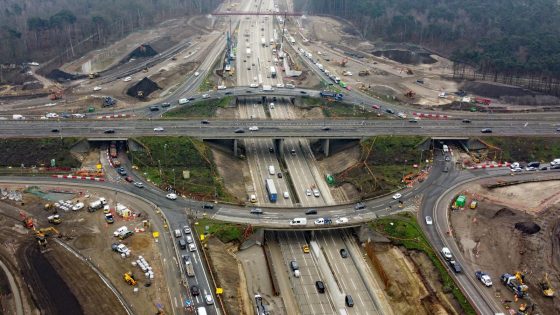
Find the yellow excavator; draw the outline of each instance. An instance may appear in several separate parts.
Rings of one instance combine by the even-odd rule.
[[[548,277],[548,273],[545,273],[544,276],[539,283],[539,285],[541,289],[544,296],[549,297],[554,297],[555,293],[554,289],[553,289],[550,281]]]
[[[44,228],[36,229],[35,232],[35,237],[37,240],[39,245],[45,247],[47,244],[47,239],[45,239],[49,236],[52,236],[53,234],[57,235],[61,235],[59,231],[53,227],[47,227],[49,228]]]
[[[129,285],[134,286],[138,283],[137,282],[134,277],[132,273],[132,272],[128,271],[130,272],[125,273],[123,276],[124,281],[128,283]]]

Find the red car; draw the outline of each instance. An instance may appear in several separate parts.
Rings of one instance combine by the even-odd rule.
[[[372,108],[375,109],[380,109],[380,106],[378,105],[374,105],[376,104],[372,105]]]
[[[130,176],[128,176],[124,179],[128,182],[133,182],[133,178]]]

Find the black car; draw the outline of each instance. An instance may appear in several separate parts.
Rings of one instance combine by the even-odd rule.
[[[113,129],[108,129],[103,132],[106,134],[114,134],[115,132],[115,130]]]
[[[394,110],[390,109],[386,109],[385,111],[390,114],[394,114],[396,112]]]
[[[251,92],[253,91],[249,90],[244,91],[247,93],[253,93]]]
[[[207,120],[203,120],[202,119],[201,124],[208,124],[211,123]]]
[[[188,100],[191,101],[195,100],[197,98],[193,97],[189,97]]]
[[[233,132],[236,133],[243,133],[246,132],[242,129],[237,129]]]
[[[149,109],[151,111],[159,111],[159,107],[157,106],[150,106]]]
[[[304,213],[307,215],[312,215],[317,214],[317,210],[315,209],[309,209]]]
[[[277,173],[278,178],[282,178],[283,176],[281,172]]]
[[[301,94],[307,94],[307,92],[305,91],[300,91]]]
[[[418,123],[418,121],[414,119],[412,119],[408,121],[410,122],[408,123]]]
[[[445,157],[445,161],[450,161],[451,160],[450,156],[446,155]]]
[[[488,128],[485,128],[481,130],[481,133],[492,133],[492,129]]]
[[[204,209],[213,209],[214,207],[214,205],[210,204],[205,204],[201,207]]]
[[[454,260],[449,261],[449,263],[452,270],[456,273],[461,273],[462,271],[462,269],[459,263]]]
[[[192,285],[194,286],[191,286],[191,295],[194,296],[199,296],[200,294],[200,290],[196,285]]]
[[[462,122],[465,123],[471,123],[471,120],[467,119],[463,119]]]
[[[226,92],[225,91],[225,95],[229,95],[234,94],[230,91]]]
[[[348,253],[347,250],[343,248],[344,249],[340,249],[340,254],[342,258],[346,258],[348,257]]]
[[[54,128],[56,129],[52,129],[51,132],[56,133],[60,132],[60,129]]]
[[[270,147],[269,146],[269,151],[270,153],[274,153],[274,148]]]
[[[322,130],[324,131],[328,131],[332,128],[328,127],[322,127]]]

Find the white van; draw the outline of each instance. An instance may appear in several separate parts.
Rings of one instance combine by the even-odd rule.
[[[271,175],[275,175],[275,169],[273,165],[270,165],[268,168],[270,176]]]
[[[560,165],[560,159],[554,159],[554,160],[550,162],[550,164],[551,166]]]
[[[197,315],[207,315],[207,313],[205,307],[198,307],[197,310]]]
[[[290,221],[290,225],[306,225],[307,223],[307,219],[305,218],[295,218]]]
[[[443,152],[447,153],[448,151],[449,153],[449,149],[447,145],[443,145]]]
[[[182,236],[181,230],[180,229],[176,229],[175,231],[174,229],[174,234],[176,238],[178,238]]]
[[[186,98],[182,98],[180,99],[179,99],[178,103],[181,105],[188,103],[190,101]]]

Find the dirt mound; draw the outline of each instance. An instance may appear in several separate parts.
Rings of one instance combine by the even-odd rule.
[[[506,208],[501,208],[491,217],[494,218],[499,218],[509,216],[514,216],[516,215],[515,212],[510,209]]]
[[[139,99],[143,99],[150,95],[153,92],[159,89],[161,89],[155,82],[146,77],[144,77],[141,81],[136,84],[128,89],[126,93],[127,95],[138,98]]]
[[[537,224],[533,222],[528,221],[526,222],[519,222],[514,225],[514,226],[516,229],[521,231],[526,234],[534,234],[540,231],[541,229],[541,227]]]
[[[431,57],[429,53],[425,52],[414,52],[406,50],[398,50],[380,50],[371,52],[376,56],[380,57],[382,56],[398,62],[400,63],[416,65],[421,64],[432,64],[437,62],[437,60]]]
[[[77,75],[68,73],[58,69],[54,69],[46,75],[47,78],[60,82],[81,79],[87,77],[84,75]]]
[[[158,53],[151,46],[147,44],[142,44],[144,45],[141,45],[130,53],[127,58],[126,61],[128,61],[133,58],[151,57],[157,55]]]
[[[466,81],[461,84],[460,88],[470,93],[486,97],[495,98],[506,96],[526,96],[528,95],[533,96],[537,94],[533,92],[519,87],[517,87],[490,83],[486,82]]]
[[[22,90],[28,90],[41,89],[43,88],[43,84],[39,81],[31,81],[29,82],[24,82],[22,86]]]

